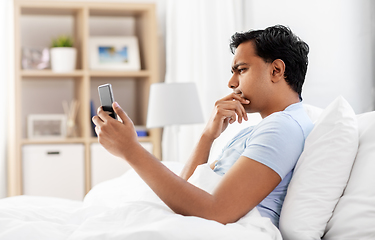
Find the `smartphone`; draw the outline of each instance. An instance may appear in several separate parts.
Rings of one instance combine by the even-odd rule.
[[[102,106],[104,111],[108,112],[111,117],[115,119],[117,119],[116,113],[114,111],[112,107],[112,103],[114,102],[114,98],[111,84],[109,84],[99,85],[98,89],[100,100]]]

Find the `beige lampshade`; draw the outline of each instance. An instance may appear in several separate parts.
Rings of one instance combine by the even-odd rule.
[[[170,125],[176,125],[200,123],[204,122],[202,111],[195,83],[190,82],[188,83],[156,83],[151,85],[149,98],[147,122],[147,128],[151,128],[162,127]]]

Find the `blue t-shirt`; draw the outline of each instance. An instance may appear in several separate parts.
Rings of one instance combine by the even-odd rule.
[[[224,175],[240,156],[244,156],[259,162],[267,166],[275,171],[280,176],[282,180],[279,184],[257,207],[260,213],[264,217],[269,217],[278,228],[281,209],[293,171],[298,159],[304,148],[305,139],[313,128],[313,124],[304,110],[301,102],[289,106],[283,111],[272,113],[261,121],[258,125],[244,129],[237,134],[224,148],[215,166],[214,171],[220,175]]]

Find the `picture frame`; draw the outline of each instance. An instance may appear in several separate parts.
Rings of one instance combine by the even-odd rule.
[[[22,67],[23,69],[32,70],[39,70],[46,69],[50,67],[50,51],[48,47],[23,47],[22,50]]]
[[[65,114],[29,114],[27,121],[27,131],[29,139],[58,139],[65,138],[66,134],[67,118]]]
[[[90,37],[90,68],[93,70],[106,70],[129,71],[136,71],[140,70],[140,61],[138,41],[137,37],[133,36],[119,37],[113,36],[115,37]]]

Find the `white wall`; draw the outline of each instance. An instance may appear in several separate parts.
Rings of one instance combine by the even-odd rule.
[[[375,71],[372,67],[375,62],[375,16],[375,1],[369,0],[316,0],[312,1],[290,0],[243,0],[244,30],[253,29],[262,29],[268,26],[279,24],[287,25],[310,46],[309,65],[303,95],[305,102],[324,108],[339,95],[343,95],[352,106],[356,113],[360,113],[374,109],[375,103],[374,79]],[[156,2],[159,32],[160,60],[160,79],[163,80],[165,75],[165,42],[166,0],[110,0],[118,2]]]
[[[12,28],[13,26],[12,20],[13,15],[12,0],[0,0],[0,46],[2,46],[0,53],[0,101],[2,108],[2,115],[0,118],[0,198],[5,197],[7,193],[6,184],[6,179],[7,175],[6,170],[6,163],[7,131],[7,122],[9,114],[9,105],[10,105],[8,100],[9,96],[10,79],[14,78],[13,65],[14,59],[12,54],[13,44],[11,35],[13,34]]]
[[[319,0],[311,1],[289,0],[282,1],[276,0],[250,0],[245,2],[245,28],[250,29],[260,29],[277,24],[287,25],[310,46],[309,65],[304,89],[302,95],[306,103],[312,104],[321,107],[325,107],[339,95],[343,95],[352,106],[356,113],[360,113],[374,109],[374,72],[371,68],[374,64],[374,40],[373,35],[374,23],[374,6],[371,0]]]

